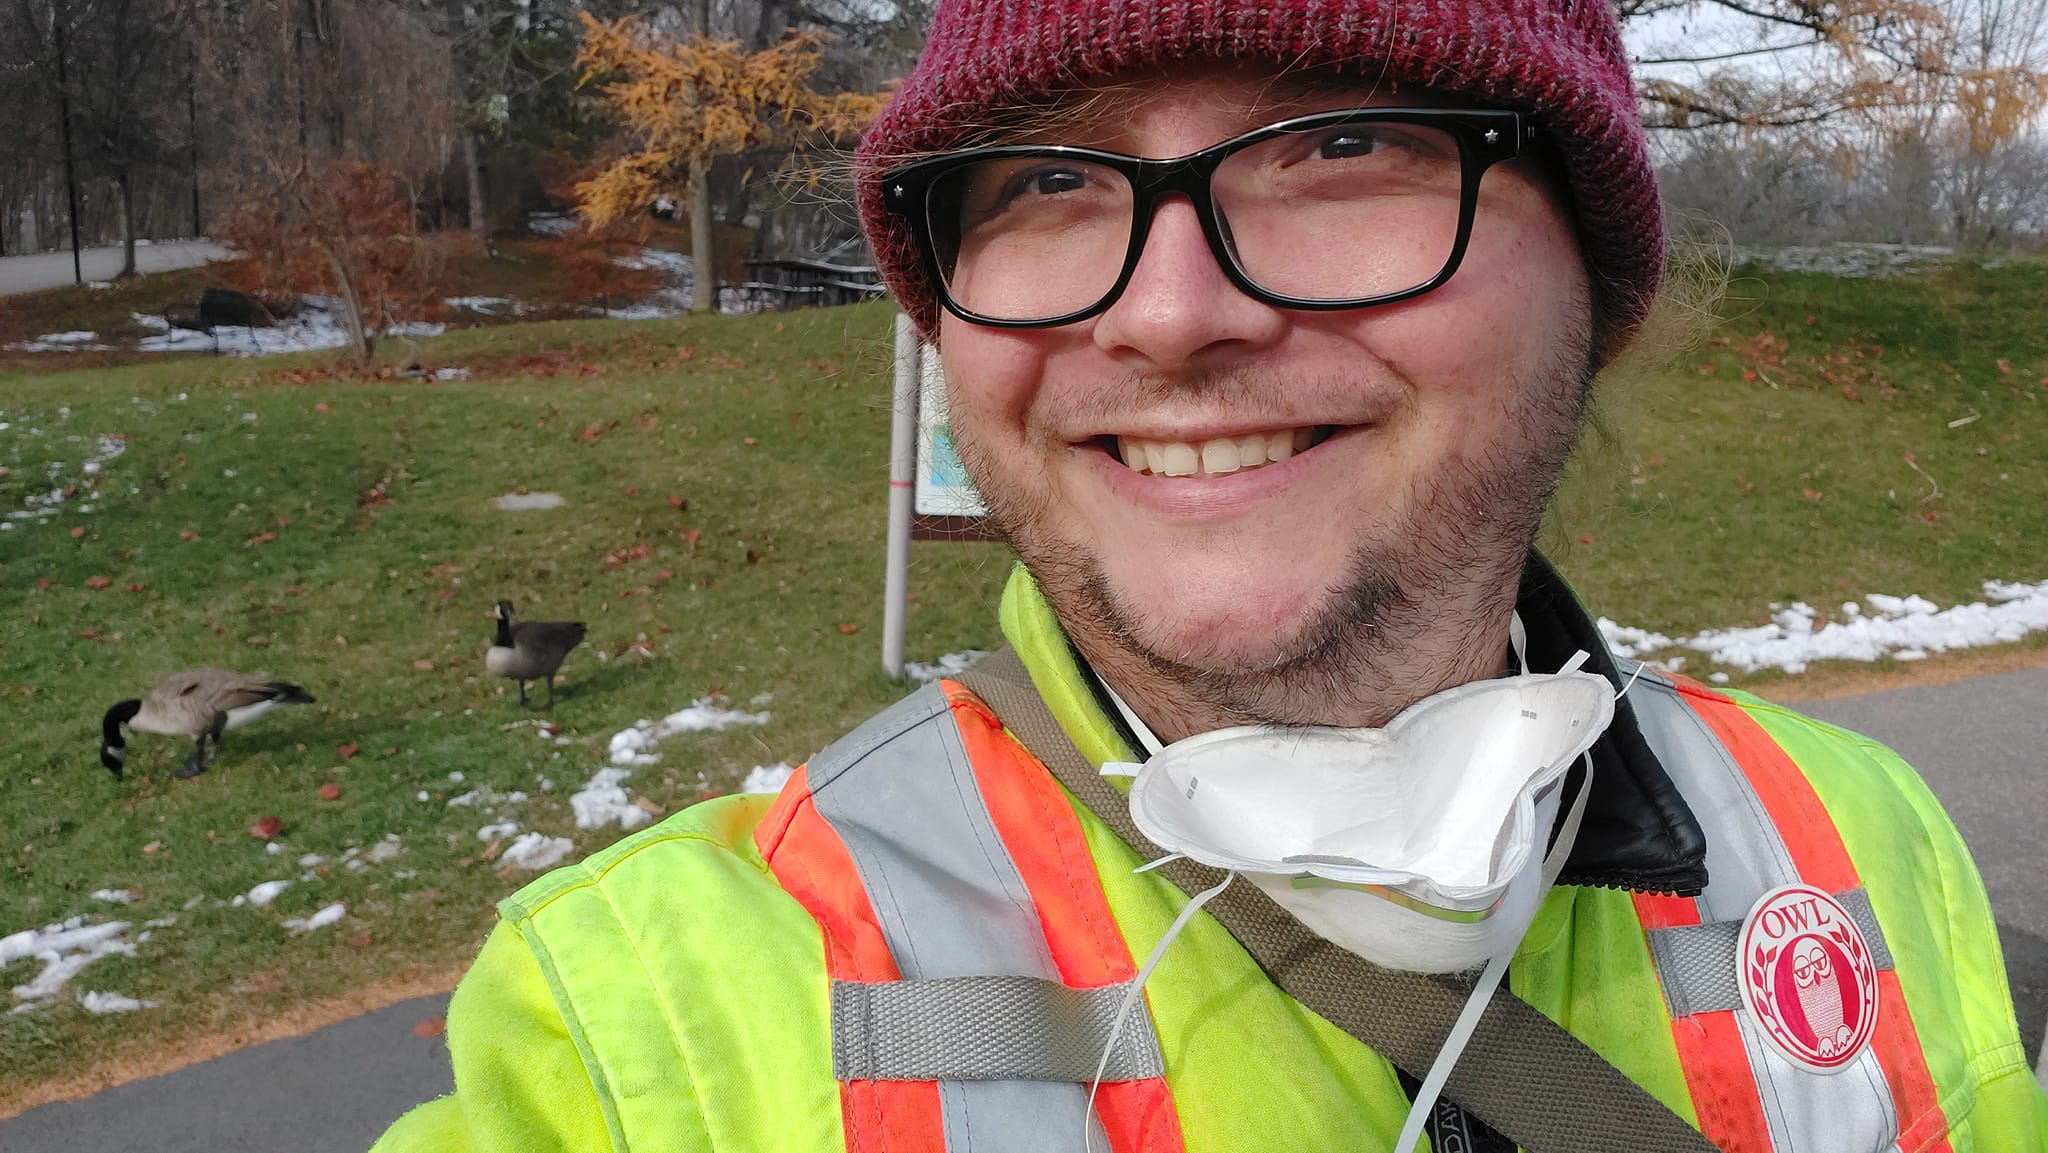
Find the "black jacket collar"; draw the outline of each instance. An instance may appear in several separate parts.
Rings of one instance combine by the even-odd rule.
[[[1620,888],[1631,891],[1696,895],[1707,885],[1704,832],[1671,779],[1643,737],[1627,696],[1617,700],[1613,722],[1592,749],[1593,785],[1578,837],[1558,881],[1562,884]],[[1592,655],[1584,668],[1609,678],[1619,691],[1625,683],[1597,628],[1565,581],[1540,554],[1532,552],[1524,571],[1517,606],[1527,633],[1530,664],[1537,669],[1557,669],[1579,649]]]

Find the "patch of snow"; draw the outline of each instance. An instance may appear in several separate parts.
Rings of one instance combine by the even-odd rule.
[[[86,926],[83,915],[37,930],[25,930],[0,939],[0,968],[28,958],[42,961],[43,968],[34,979],[11,990],[16,1000],[26,1002],[44,1001],[55,996],[74,977],[92,962],[115,954],[134,956],[136,946],[119,938],[129,927],[129,922],[115,921]]]
[[[488,841],[514,835],[520,831],[520,824],[515,821],[506,821],[485,825],[477,830],[476,836],[479,841]]]
[[[137,322],[156,331],[157,335],[144,338],[135,347],[141,352],[213,351],[217,347],[222,354],[236,356],[259,356],[342,348],[351,343],[338,298],[308,295],[296,314],[279,319],[273,327],[216,327],[213,335],[161,325],[136,317]],[[383,330],[382,335],[421,337],[440,335],[446,327],[438,324],[404,323]]]
[[[371,863],[385,863],[395,858],[402,850],[402,845],[398,834],[387,834],[379,842],[369,847],[365,854],[365,859]]]
[[[325,906],[308,918],[292,918],[283,922],[285,928],[294,932],[305,932],[315,930],[340,921],[346,915],[346,906],[342,902]]]
[[[232,905],[238,907],[245,904],[257,907],[268,906],[273,900],[293,883],[288,880],[276,880],[258,884],[245,895],[237,895],[232,900]]]
[[[511,311],[519,307],[510,298],[495,296],[457,296],[445,298],[444,304],[451,309],[473,312],[485,315],[497,315],[501,309]]]
[[[554,509],[562,506],[567,503],[560,494],[551,492],[505,494],[496,498],[494,503],[497,508],[508,511],[520,511]]]
[[[7,350],[25,352],[67,352],[108,350],[111,346],[99,342],[95,331],[69,331],[45,334],[31,340],[6,345]]]
[[[107,902],[121,904],[129,904],[134,898],[135,894],[129,890],[121,889],[103,889],[94,891],[90,895],[92,899]]]
[[[1676,640],[1600,620],[1601,631],[1617,654],[1639,658],[1662,649],[1685,648],[1708,656],[1721,665],[1748,673],[1771,668],[1797,675],[1817,660],[1875,661],[1887,657],[1911,662],[1939,652],[2017,642],[2034,632],[2048,630],[2048,579],[2035,584],[1985,581],[1983,600],[1944,609],[1924,597],[1869,594],[1862,605],[1845,602],[1836,618],[1821,624],[1819,611],[1802,602],[1772,606],[1771,622],[1757,626],[1707,630]]]
[[[657,722],[643,719],[632,727],[614,734],[610,741],[609,760],[613,765],[645,765],[657,763],[660,755],[653,750],[660,741],[679,734],[722,730],[737,726],[766,724],[771,718],[771,714],[726,709],[713,704],[709,698],[701,698],[685,709],[668,715]]]
[[[528,231],[542,236],[559,237],[575,230],[579,226],[574,217],[564,213],[536,211],[529,214],[527,222]]]
[[[1949,247],[1852,242],[1837,242],[1833,244],[1768,248],[1736,247],[1736,262],[1756,262],[1785,271],[1816,272],[1847,278],[1884,278],[1948,260],[1955,254]]]
[[[471,370],[466,367],[451,367],[435,370],[432,378],[438,381],[465,380],[471,378]]]
[[[933,662],[908,662],[905,667],[906,675],[913,680],[922,683],[946,677],[954,676],[966,671],[977,660],[986,654],[981,650],[968,650],[944,655]]]
[[[774,765],[757,767],[751,770],[740,785],[740,791],[744,793],[774,793],[780,791],[794,771],[793,767],[785,762]]]
[[[156,1002],[138,1000],[121,994],[89,991],[80,995],[79,1002],[89,1014],[100,1015],[134,1011],[156,1007]]]
[[[585,829],[600,828],[615,823],[625,830],[630,831],[648,823],[652,815],[634,804],[621,783],[631,775],[628,769],[606,768],[598,771],[570,800],[578,828]]]
[[[500,860],[507,866],[534,871],[551,868],[575,849],[574,842],[567,838],[550,837],[538,832],[529,832],[519,836],[501,855]]]

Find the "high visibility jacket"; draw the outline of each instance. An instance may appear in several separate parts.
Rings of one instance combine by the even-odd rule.
[[[596,1150],[907,1153],[1079,1150],[1087,1123],[1096,1149],[1127,1153],[1387,1149],[1410,1103],[1391,1065],[1278,990],[1216,921],[1197,915],[1146,983],[1089,1114],[1083,1106],[1116,1000],[1187,899],[1093,817],[964,687],[944,682],[914,694],[812,759],[779,794],[705,802],[533,883],[513,897],[448,1013],[457,1092],[408,1113],[375,1152]],[[1753,698],[1647,673],[1630,691],[1631,730],[1673,785],[1591,804],[1584,837],[1627,840],[1628,807],[1694,857],[1703,833],[1705,883],[1693,895],[1563,883],[1548,896],[1509,970],[1512,989],[1729,1151],[2048,1150],[2048,1106],[2018,1039],[1987,896],[1955,831],[1913,770],[1882,746]],[[1844,1072],[1818,1075],[1786,1061],[1731,998],[1736,966],[1731,930],[1764,892],[1799,881],[1838,897],[1877,956],[1875,1039]],[[1004,597],[1003,628],[1056,717],[1092,761],[1130,757],[1036,590],[1021,570]]]

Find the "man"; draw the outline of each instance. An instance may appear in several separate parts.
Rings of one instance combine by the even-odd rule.
[[[1613,1148],[1616,1129],[1650,1116],[1642,1147],[1801,1150],[2048,1149],[2048,1109],[2018,1043],[1988,904],[1962,844],[1916,775],[1885,749],[1754,700],[1616,665],[1570,592],[1529,547],[1598,371],[1639,329],[1659,284],[1662,222],[1612,9],[1571,0],[1407,4],[1384,0],[951,0],[939,6],[924,57],[864,143],[861,196],[870,238],[897,297],[942,351],[961,457],[1021,560],[1001,607],[1012,662],[914,695],[813,759],[780,795],[702,804],[517,894],[450,1010],[457,1093],[409,1114],[379,1149],[976,1150],[1380,1150],[1425,1120],[1436,1149]],[[1213,906],[1233,923],[1191,914],[1188,862],[1136,872],[1156,852],[1222,861],[1202,834],[1148,845],[1093,770],[1160,750],[1146,773],[1218,740],[1285,740],[1378,743],[1326,797],[1262,779],[1212,819],[1234,837],[1269,803],[1384,824],[1394,802],[1349,812],[1343,787],[1385,773],[1454,807],[1492,780],[1478,755],[1400,776],[1466,737],[1536,716],[1533,707],[1439,728],[1426,749],[1345,733],[1440,711],[1482,689],[1571,684],[1580,660],[1598,677],[1590,781],[1547,759],[1457,861],[1333,896],[1346,911],[1325,924],[1299,890],[1389,862],[1318,851],[1243,873]],[[1471,983],[1399,973],[1408,955],[1417,970],[1505,969],[1505,984],[1436,1105],[1438,1050]],[[1381,990],[1453,990],[1447,1011],[1351,1012],[1316,973],[1354,974]],[[1462,905],[1447,877],[1491,859],[1535,887]],[[1452,846],[1452,824],[1404,815],[1386,843],[1404,851]],[[1163,797],[1199,806],[1242,764],[1224,758]],[[1471,925],[1511,929],[1475,953]]]

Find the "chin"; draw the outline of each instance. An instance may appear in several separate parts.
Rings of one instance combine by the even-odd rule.
[[[1156,573],[1129,583],[1113,582],[1114,602],[1127,635],[1152,657],[1192,669],[1229,674],[1258,672],[1280,666],[1300,654],[1300,637],[1333,592],[1319,581],[1300,584],[1276,580],[1272,574],[1251,582],[1189,574],[1174,580],[1159,580]]]

